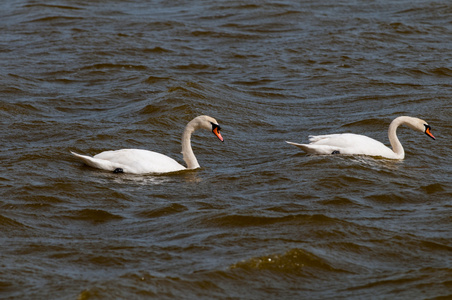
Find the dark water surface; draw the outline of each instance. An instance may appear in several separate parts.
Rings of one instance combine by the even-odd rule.
[[[278,1],[68,1],[9,0],[0,3],[1,187],[0,210],[0,299],[394,299],[445,299],[452,296],[452,166],[451,162],[452,108],[452,1],[356,1],[352,0]],[[86,167],[69,154],[70,150],[92,155],[108,149],[143,148],[165,153],[181,162],[180,139],[185,123],[201,113],[217,118],[223,129],[224,145],[208,132],[197,132],[191,141],[202,169],[161,176],[135,176],[105,172]],[[387,128],[392,119],[403,114],[427,119],[437,140],[403,127],[397,130],[406,151],[406,160],[396,161],[365,157],[307,156],[284,141],[306,142],[309,134],[352,132],[368,135],[387,144]]]

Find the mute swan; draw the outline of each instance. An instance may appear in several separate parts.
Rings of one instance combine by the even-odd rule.
[[[361,155],[378,156],[390,159],[403,159],[405,155],[404,150],[396,134],[396,129],[401,125],[406,125],[415,130],[423,132],[433,139],[435,139],[431,132],[431,128],[425,121],[418,118],[405,116],[401,116],[394,119],[391,123],[388,130],[388,135],[392,150],[380,142],[371,138],[362,135],[349,133],[314,136],[309,136],[310,144],[299,144],[291,142],[286,142],[300,148],[307,153],[312,154],[334,154],[357,155]]]
[[[112,171],[116,173],[128,173],[137,174],[160,173],[174,172],[186,169],[195,169],[200,167],[191,147],[191,143],[190,139],[193,132],[198,129],[203,129],[210,130],[223,142],[223,138],[220,133],[221,128],[216,120],[211,117],[203,115],[195,118],[187,124],[182,136],[182,150],[183,158],[188,167],[185,167],[166,155],[151,151],[138,149],[125,149],[113,151],[106,151],[98,154],[93,157],[78,154],[71,151],[73,155],[80,159],[86,164],[95,168]]]

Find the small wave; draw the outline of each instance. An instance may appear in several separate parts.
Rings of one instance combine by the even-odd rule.
[[[153,117],[153,124],[169,125],[174,126],[174,122],[178,122],[181,127],[187,124],[180,120],[180,115],[187,116],[186,122],[190,121],[191,116],[207,113],[213,117],[217,116],[213,112],[217,108],[211,99],[223,98],[228,99],[230,94],[222,96],[223,90],[219,89],[210,83],[188,82],[178,82],[168,87],[165,95],[153,99],[151,103],[147,103],[138,113]],[[153,81],[170,80],[163,77],[153,77],[148,80]],[[223,100],[223,106],[228,105],[228,100]],[[149,125],[150,120],[146,119],[144,122]],[[166,116],[161,119],[160,116]]]
[[[436,68],[429,70],[430,73],[437,76],[445,76],[449,77],[452,76],[452,70],[448,68],[444,67],[439,67],[437,68]]]
[[[422,189],[428,194],[432,194],[445,191],[445,189],[442,184],[438,183],[434,183],[434,184],[427,185],[425,186],[421,186]]]
[[[446,244],[447,242],[448,241],[444,241],[444,243],[429,241],[422,241],[421,244],[421,246],[426,248],[430,251],[432,252],[435,251],[444,251],[444,252],[447,256],[447,253],[452,253],[452,246]]]
[[[211,226],[214,225],[221,227],[238,227],[259,226],[268,225],[278,223],[288,222],[293,223],[314,223],[319,222],[324,225],[329,222],[335,222],[335,219],[328,217],[324,215],[306,215],[302,214],[294,215],[288,215],[280,217],[262,216],[242,215],[232,214],[230,215],[223,215],[216,217],[211,218],[205,221]]]
[[[37,4],[27,4],[22,7],[29,8],[37,7],[40,8],[53,8],[69,10],[80,10],[81,8],[73,6],[62,5],[58,5],[54,4],[55,5],[49,4],[35,3]]]
[[[401,34],[413,34],[411,35],[418,34],[424,34],[428,33],[427,31],[420,26],[414,26],[405,24],[401,22],[394,22],[389,24],[389,28],[393,29],[396,33]]]
[[[154,84],[158,82],[164,81],[168,81],[171,79],[168,77],[162,77],[154,76],[150,76],[142,82],[145,82],[143,83]]]
[[[301,275],[306,273],[314,276],[321,271],[334,272],[347,272],[347,271],[335,268],[326,260],[317,256],[312,253],[302,249],[292,249],[283,254],[275,254],[252,258],[248,260],[237,263],[229,267],[232,269],[257,270],[265,270]]]
[[[127,261],[124,259],[120,257],[111,255],[87,255],[77,261],[79,262],[77,263],[86,263],[87,259],[90,265],[98,265],[103,268],[110,266],[120,267],[121,266],[125,265]]]
[[[360,178],[360,177],[356,175],[352,176],[346,175],[338,175],[333,178],[329,177],[328,177],[317,180],[317,184],[326,187],[336,187],[338,188],[343,187],[347,187],[360,186],[361,189],[365,186],[372,186],[374,182],[373,181],[366,178]]]
[[[180,204],[175,203],[171,204],[171,205],[163,207],[148,211],[143,211],[139,213],[139,217],[154,218],[169,215],[186,211],[189,209],[185,206]]]
[[[2,232],[8,230],[9,230],[26,227],[25,225],[19,222],[7,217],[0,215],[0,228]]]
[[[370,127],[375,127],[373,128],[378,129],[386,128],[388,127],[391,120],[385,120],[377,118],[367,118],[369,119],[360,120],[352,122],[342,125],[342,127],[348,128],[351,127],[355,127],[360,129],[361,131],[363,128]]]
[[[143,52],[146,53],[168,53],[173,52],[173,51],[160,47],[156,46],[158,47],[144,49]]]
[[[400,204],[409,203],[424,202],[426,198],[421,195],[415,193],[411,193],[404,191],[399,192],[394,192],[378,193],[364,197],[369,201],[371,201],[377,204],[386,205],[389,203],[392,204]]]
[[[154,103],[146,105],[146,106],[139,110],[139,114],[145,115],[146,119],[142,121],[146,124],[154,124],[156,128],[163,129],[171,128],[175,123],[181,126],[185,126],[190,120],[186,120],[185,123],[178,118],[178,116],[183,115],[190,116],[195,115],[195,111],[191,108],[189,104],[182,103],[176,99],[166,99],[166,101],[155,101]]]
[[[95,64],[87,66],[81,68],[81,70],[90,70],[115,69],[124,69],[137,70],[142,71],[147,70],[147,67],[143,65],[132,65],[122,64],[104,63],[98,63],[100,64]]]
[[[102,223],[115,220],[119,220],[123,219],[123,217],[118,215],[116,215],[106,211],[98,209],[82,209],[84,210],[77,211],[73,213],[73,214],[68,217],[71,219],[85,221],[90,221],[94,223]]]
[[[175,69],[187,71],[188,70],[201,70],[216,69],[212,66],[207,64],[197,63],[189,63],[191,64],[179,65],[178,65],[174,67]]]
[[[192,275],[187,278],[182,276],[166,276],[145,271],[128,272],[120,276],[120,281],[101,281],[96,285],[94,285],[84,290],[78,295],[77,299],[83,300],[87,299],[124,298],[129,298],[130,289],[136,297],[146,299],[222,299],[227,294],[226,290],[221,287],[222,284],[212,279],[212,276],[219,278],[217,273],[209,274],[211,277]]]
[[[27,92],[23,89],[16,87],[8,86],[10,87],[3,87],[1,93],[4,95],[11,95],[9,94],[16,96],[19,94],[23,94]],[[1,105],[4,105],[6,103],[1,103]]]
[[[321,203],[325,205],[333,205],[342,206],[355,205],[355,203],[349,199],[347,198],[337,196],[332,199],[323,200],[319,201]]]
[[[29,21],[31,23],[52,23],[67,21],[79,21],[85,19],[81,17],[59,16],[45,16],[47,17],[42,17],[34,19]]]
[[[14,104],[3,102],[4,103],[0,103],[0,112],[4,112],[12,116],[20,115],[24,116],[31,115],[35,113],[40,112],[40,109],[35,105],[28,103],[14,103]]]
[[[235,215],[225,215],[227,216],[222,216],[214,218],[207,221],[211,224],[214,224],[221,227],[235,227],[256,226],[267,225],[285,221],[292,218],[291,216],[287,217],[271,217],[257,216]]]

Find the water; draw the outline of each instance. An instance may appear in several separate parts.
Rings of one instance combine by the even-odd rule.
[[[0,5],[1,162],[0,235],[0,298],[7,299],[201,299],[331,299],[396,298],[441,299],[452,296],[451,158],[451,136],[452,22],[450,1],[298,1],[264,1],[252,3],[239,1],[3,1]],[[108,149],[145,148],[166,154],[181,162],[180,137],[186,123],[199,114],[207,114],[219,120],[226,143],[221,143],[209,132],[197,132],[191,142],[202,169],[157,176],[134,176],[100,171],[84,166],[69,154],[69,150],[92,155]],[[352,132],[368,135],[387,144],[387,126],[398,115],[417,116],[430,122],[436,141],[410,129],[399,128],[398,133],[406,152],[406,160],[396,161],[365,157],[307,156],[284,141],[306,142],[309,134]]]

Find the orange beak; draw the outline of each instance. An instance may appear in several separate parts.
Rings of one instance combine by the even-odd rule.
[[[432,134],[430,130],[430,127],[427,127],[425,131],[425,135],[426,134],[430,137],[435,140],[436,139]]]
[[[218,127],[215,127],[212,131],[219,139],[220,141],[224,142],[224,141],[223,137],[222,137]]]

